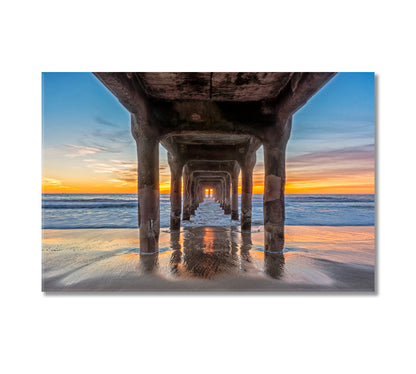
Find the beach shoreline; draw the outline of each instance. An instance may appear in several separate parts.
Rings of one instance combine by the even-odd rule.
[[[138,229],[42,229],[42,291],[47,292],[110,292],[114,291],[143,292],[178,291],[182,292],[205,291],[279,292],[284,291],[371,292],[375,291],[374,268],[374,226],[287,226],[284,254],[264,254],[263,249],[263,227],[253,227],[251,234],[243,233],[236,227],[182,227],[180,232],[171,233],[167,230],[161,230],[158,255],[140,256]]]

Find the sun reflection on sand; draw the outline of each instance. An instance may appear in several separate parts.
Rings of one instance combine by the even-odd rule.
[[[351,289],[372,289],[374,280],[374,227],[331,227],[287,226],[284,254],[271,254],[263,252],[264,233],[261,228],[251,233],[241,233],[237,227],[223,227],[194,227],[184,228],[179,232],[161,232],[160,243],[164,249],[157,255],[140,255],[137,229],[43,230],[43,278],[44,290],[100,289],[115,290],[188,289],[265,289],[318,289],[322,288]]]

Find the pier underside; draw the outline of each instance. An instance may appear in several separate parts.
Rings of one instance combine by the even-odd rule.
[[[204,197],[205,189],[213,190],[213,196],[220,204],[226,214],[231,214],[232,220],[240,219],[242,232],[250,232],[251,226],[253,171],[256,161],[256,152],[261,145],[264,151],[264,244],[266,252],[282,253],[284,242],[284,214],[285,148],[291,132],[292,115],[332,77],[335,73],[94,73],[131,113],[132,132],[137,144],[138,166],[138,185],[140,244],[141,253],[158,253],[160,220],[159,211],[159,160],[158,147],[160,142],[167,150],[171,176],[171,229],[173,233],[180,228],[181,220],[189,220]],[[242,182],[240,215],[238,211],[238,180],[241,171]],[[182,179],[183,183],[183,207],[181,195]]]

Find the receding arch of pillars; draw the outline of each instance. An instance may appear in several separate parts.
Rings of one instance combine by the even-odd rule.
[[[206,179],[204,178],[198,178],[196,182],[199,185],[203,184],[204,182],[208,185],[216,185],[216,194],[217,198],[216,199],[220,204],[221,208],[223,209],[225,214],[230,214],[228,211],[226,203],[226,195],[227,183],[225,179],[221,177],[219,178]]]
[[[241,231],[251,230],[251,218],[252,173],[255,163],[255,153],[261,144],[264,150],[264,194],[263,203],[265,252],[282,252],[284,241],[284,213],[285,157],[286,145],[290,135],[293,114],[332,77],[335,73],[95,73],[98,79],[118,98],[120,102],[131,114],[131,132],[137,144],[139,224],[140,230],[140,253],[157,253],[160,227],[159,190],[159,142],[168,150],[172,179],[171,218],[174,225],[180,224],[181,175],[183,179],[185,193],[191,192],[192,170],[185,162],[191,161],[236,161],[241,169],[242,179],[241,210]],[[190,212],[190,207],[184,204],[183,215],[184,220]]]
[[[230,214],[231,210],[231,217],[234,221],[239,219],[238,208],[238,179],[240,171],[240,167],[237,161],[190,161],[186,164],[195,172],[209,172],[214,174],[227,173],[231,179],[231,184],[232,190],[231,195],[231,202],[229,201],[230,197],[228,197],[228,201],[223,201],[226,197],[217,197],[217,200],[225,206],[226,214]],[[228,180],[227,184],[230,184],[230,180]]]
[[[179,160],[192,160],[183,168],[184,186],[184,208],[183,219],[186,220],[190,217],[191,208],[187,201],[187,197],[191,192],[191,181],[188,176],[194,167],[199,168],[194,164],[203,163],[211,163],[211,167],[208,170],[228,171],[233,177],[233,188],[234,190],[231,210],[233,219],[238,219],[238,175],[241,168],[242,180],[241,219],[241,224],[242,230],[247,231],[251,230],[251,214],[252,206],[251,202],[252,190],[252,176],[253,170],[256,160],[256,152],[262,142],[257,138],[253,136],[244,136],[240,142],[232,145],[225,145],[217,146],[207,145],[203,147],[192,145],[185,145],[181,144],[181,150],[177,151],[177,146],[173,136],[162,141],[162,144],[165,145],[169,152],[178,152],[172,158]],[[219,164],[216,168],[212,169],[212,167],[215,163]]]
[[[202,181],[209,181],[222,183],[221,184],[220,206],[224,209],[225,214],[231,214],[230,192],[231,182],[231,177],[228,172],[224,172],[216,171],[218,172],[198,171],[193,171],[192,176],[195,180],[196,185]],[[196,196],[198,193],[196,191]]]

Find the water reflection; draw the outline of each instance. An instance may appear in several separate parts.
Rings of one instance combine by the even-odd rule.
[[[237,243],[238,239],[238,235],[237,231],[235,227],[231,227],[230,233],[231,249],[231,254],[234,260],[236,260],[238,256],[237,254],[238,252],[238,247]]]
[[[169,266],[171,273],[177,276],[191,276],[208,279],[220,274],[227,274],[250,271],[250,267],[254,266],[251,253],[252,245],[251,232],[240,232],[234,227],[190,227],[184,229],[181,233],[172,231],[170,244],[172,249],[169,262]],[[264,257],[264,265],[265,273],[276,279],[282,275],[284,266],[284,259],[283,254],[273,254],[267,253]]]
[[[237,264],[231,253],[232,249],[232,242],[230,228],[204,227],[196,227],[184,232],[183,249],[183,264],[186,271],[195,276],[203,278],[212,278],[214,275],[225,272],[229,273],[233,271]]]
[[[252,247],[251,232],[242,232],[241,235],[241,243],[240,254],[243,260],[248,262],[252,262],[251,261],[250,251]]]
[[[241,233],[238,227],[234,229],[229,227],[203,229],[182,228],[180,233],[161,232],[160,243],[161,253],[151,255],[139,254],[139,241],[137,229],[109,230],[105,229],[83,230],[43,230],[44,241],[42,251],[42,286],[44,291],[93,290],[204,290],[267,290],[277,289],[304,290],[308,288],[315,290],[374,290],[374,227],[322,227],[288,226],[286,238],[287,253],[283,254],[263,253],[264,233],[257,229],[250,233]]]
[[[181,264],[182,258],[181,244],[180,240],[181,236],[180,232],[171,232],[171,236],[170,245],[173,251],[170,260],[170,266],[171,272],[175,274],[178,273],[180,262]]]

